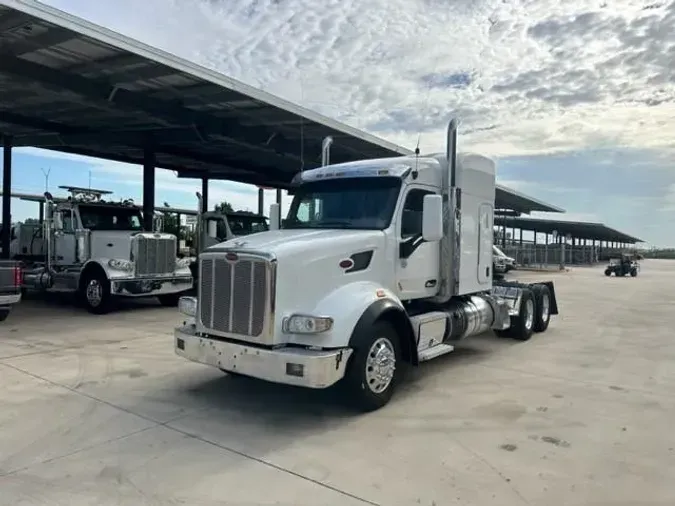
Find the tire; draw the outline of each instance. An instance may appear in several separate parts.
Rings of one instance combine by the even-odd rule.
[[[112,295],[110,289],[110,282],[103,273],[92,270],[86,276],[82,285],[80,297],[85,307],[90,313],[99,315],[108,313],[111,308]]]
[[[535,315],[533,327],[534,332],[538,333],[547,331],[551,318],[550,308],[551,306],[551,293],[549,287],[545,285],[534,285],[533,290],[535,301]]]
[[[401,347],[399,335],[389,322],[381,320],[375,322],[370,333],[357,343],[345,377],[343,381],[343,386],[351,404],[362,412],[374,411],[383,407],[389,402],[394,392],[400,372],[401,358]],[[376,376],[378,366],[381,367],[379,380]],[[379,354],[380,364],[374,363]]]
[[[604,272],[606,276],[611,276],[612,272],[612,270],[610,269],[606,269]]]
[[[0,308],[0,322],[4,322],[8,317],[10,312],[10,308],[8,308],[2,307],[4,308]]]
[[[637,274],[637,269],[633,268],[632,268],[630,272],[630,276],[632,277],[636,277],[638,273]]]
[[[534,295],[532,290],[528,289],[523,289],[519,314],[515,316],[511,316],[510,327],[505,330],[495,330],[495,334],[500,337],[510,338],[522,341],[527,341],[532,337],[534,330],[534,323],[536,319],[536,304]]]
[[[179,294],[165,294],[163,295],[158,295],[157,297],[161,305],[165,307],[177,307],[180,296]]]

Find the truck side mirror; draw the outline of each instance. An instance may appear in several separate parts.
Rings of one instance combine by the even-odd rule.
[[[278,230],[280,227],[280,207],[278,203],[272,203],[270,206],[269,215],[270,227],[269,225],[270,230]]]
[[[424,195],[423,206],[422,229],[422,237],[427,242],[436,242],[441,240],[444,234],[443,225],[443,203],[441,195],[434,194]]]
[[[63,222],[63,216],[62,212],[58,211],[60,212],[55,212],[53,215],[53,226],[56,231],[60,231],[63,230],[64,223]]]

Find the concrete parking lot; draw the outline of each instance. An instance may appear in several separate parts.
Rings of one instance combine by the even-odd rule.
[[[62,300],[25,301],[0,328],[0,505],[272,505],[500,505],[671,505],[675,496],[675,401],[675,313],[675,262],[644,261],[638,278],[604,278],[602,266],[552,274],[520,273],[522,279],[548,278],[556,282],[561,312],[548,331],[523,344],[485,335],[464,342],[458,351],[413,370],[389,406],[369,415],[355,415],[330,394],[300,390],[230,377],[212,369],[184,361],[173,354],[171,327],[180,320],[175,311],[148,302],[123,307],[107,316],[92,316]]]

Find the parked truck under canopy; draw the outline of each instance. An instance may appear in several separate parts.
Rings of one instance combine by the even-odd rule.
[[[299,173],[294,181],[293,200],[282,228],[276,203],[270,209],[270,231],[230,240],[209,248],[200,255],[197,297],[181,297],[178,308],[188,318],[174,333],[175,352],[188,359],[235,373],[270,381],[313,388],[325,388],[338,383],[348,390],[349,398],[365,410],[379,409],[391,399],[404,362],[415,365],[453,351],[457,341],[492,330],[498,335],[526,341],[535,333],[547,330],[552,315],[558,312],[553,282],[526,284],[493,281],[493,228],[496,164],[485,156],[469,153],[457,154],[457,123],[449,124],[446,153],[372,160],[324,166]]]

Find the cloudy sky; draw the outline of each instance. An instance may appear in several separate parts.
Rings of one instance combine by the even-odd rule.
[[[462,120],[461,148],[480,151],[499,159],[499,182],[569,210],[568,219],[599,221],[659,245],[675,245],[675,128],[675,2],[651,0],[344,0],[44,0],[48,4],[176,54],[413,149],[419,137],[422,151],[443,149],[442,131],[453,110]],[[25,167],[16,180],[16,190],[39,191],[44,187],[43,169],[51,168],[49,185],[91,183],[140,200],[140,171],[124,165],[65,157],[44,158],[44,152],[20,150],[16,163]],[[174,205],[193,206],[195,184],[188,184],[161,170],[157,199]],[[211,195],[232,201],[236,207],[256,208],[255,189],[242,185],[213,182]],[[34,212],[25,202],[14,213]]]

